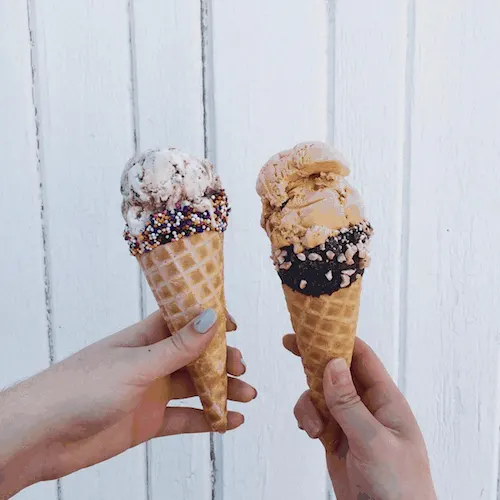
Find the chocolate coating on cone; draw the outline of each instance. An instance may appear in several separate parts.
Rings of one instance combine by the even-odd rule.
[[[283,247],[279,255],[275,256],[278,273],[283,284],[300,293],[309,296],[318,297],[325,294],[330,295],[339,290],[351,285],[357,280],[362,277],[369,261],[369,255],[366,247],[372,233],[372,227],[367,223],[354,225],[328,240],[324,244],[297,254],[293,250],[293,246]]]

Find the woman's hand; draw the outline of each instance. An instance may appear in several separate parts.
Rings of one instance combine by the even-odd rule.
[[[357,339],[351,369],[352,375],[343,359],[332,360],[325,370],[323,383],[326,401],[333,419],[339,424],[335,453],[327,455],[327,464],[337,498],[341,500],[371,499],[376,500],[436,500],[426,448],[420,429],[408,404],[379,359],[367,344]],[[300,398],[295,408],[295,414],[299,424],[312,438],[319,438],[325,425],[306,391]],[[285,347],[295,354],[299,354],[294,334],[283,337]]]
[[[177,334],[172,337],[158,312],[143,321],[84,349],[71,357],[0,395],[0,498],[2,498],[2,471],[5,480],[7,469],[21,476],[20,470],[12,470],[14,462],[32,477],[23,479],[21,487],[42,480],[54,479],[106,460],[152,438],[185,433],[198,433],[210,431],[201,410],[183,407],[165,408],[169,400],[188,398],[197,394],[186,368],[187,364],[197,358],[213,337],[216,317],[214,310],[208,310]],[[228,399],[247,403],[256,397],[255,389],[236,378],[228,377]],[[238,377],[246,371],[238,349],[228,348],[227,372]],[[245,421],[240,413],[228,412],[228,429],[235,429]]]

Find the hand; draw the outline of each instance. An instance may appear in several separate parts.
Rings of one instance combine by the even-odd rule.
[[[183,407],[165,408],[169,400],[187,398],[197,395],[193,383],[185,367],[203,351],[214,335],[215,314],[209,309],[206,323],[194,321],[174,336],[170,335],[159,313],[154,314],[143,321],[84,349],[71,357],[0,395],[0,421],[4,424],[0,430],[0,450],[12,449],[17,444],[16,453],[29,458],[29,462],[17,460],[32,476],[22,480],[29,484],[42,480],[54,479],[106,460],[152,438],[177,434],[210,432],[201,410]],[[228,377],[228,398],[236,401],[247,402],[256,397],[256,390],[239,379]],[[237,349],[228,348],[227,369],[229,374],[239,376],[245,372],[241,354]],[[235,429],[244,422],[243,416],[235,412],[228,412],[228,428]],[[0,498],[2,498],[2,469],[4,451],[0,451]],[[39,464],[36,469],[31,464]]]
[[[426,448],[420,429],[407,402],[376,355],[367,344],[357,339],[351,368],[352,375],[343,359],[332,360],[325,370],[323,383],[326,402],[334,420],[339,424],[334,454],[327,455],[327,465],[337,498],[341,500],[394,500],[405,499],[436,500]],[[325,425],[306,391],[300,398],[295,408],[295,414],[299,424],[312,438],[319,438]],[[285,347],[293,353],[300,355],[294,335],[286,335],[283,340]]]

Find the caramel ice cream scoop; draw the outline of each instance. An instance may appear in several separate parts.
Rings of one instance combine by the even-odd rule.
[[[345,179],[350,173],[346,161],[337,150],[321,142],[301,143],[292,149],[275,154],[264,166],[258,176],[257,191],[261,198],[263,207],[261,222],[271,241],[273,261],[283,284],[302,294],[316,296],[329,295],[352,284],[362,276],[370,260],[368,245],[373,230],[365,218],[363,202],[359,194]]]
[[[261,223],[270,238],[273,249],[279,249],[292,244],[296,253],[313,248],[326,242],[328,238],[337,234],[340,229],[361,223],[364,219],[364,209],[360,194],[344,179],[350,172],[346,161],[339,152],[325,144],[317,142],[299,144],[292,149],[281,152],[271,158],[263,167],[257,180],[257,191],[262,200],[263,208]]]

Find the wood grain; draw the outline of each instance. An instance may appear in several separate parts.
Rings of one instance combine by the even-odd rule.
[[[154,0],[136,0],[133,5],[133,47],[135,56],[137,121],[136,126],[139,151],[150,148],[172,146],[202,157],[204,156],[204,119],[202,65],[201,13],[199,2],[180,0],[161,2]],[[211,499],[210,435],[170,437],[150,443],[149,462],[150,466],[149,491],[153,500],[165,498],[192,498],[207,500]],[[159,308],[146,284],[144,288],[146,314],[150,313]],[[198,400],[191,399],[179,404],[185,406],[200,406]]]
[[[298,429],[293,413],[293,406],[306,385],[301,363],[281,348],[281,336],[291,328],[279,280],[269,260],[270,244],[259,225],[260,203],[254,189],[257,175],[264,162],[278,150],[294,146],[298,142],[314,139],[325,140],[327,135],[326,97],[327,93],[327,13],[323,0],[313,0],[306,3],[284,1],[229,2],[214,0],[213,5],[213,29],[215,128],[215,159],[234,208],[226,238],[226,282],[228,303],[232,313],[240,324],[240,332],[234,336],[234,342],[242,351],[248,366],[248,378],[259,390],[259,398],[244,410],[247,420],[242,428],[223,438],[223,496],[229,499],[326,498],[326,486],[323,455],[320,443],[311,441]]]
[[[119,179],[124,162],[132,154],[133,146],[127,2],[123,0],[103,2],[80,0],[71,4],[54,1],[38,2],[36,6],[36,29],[39,42],[40,126],[45,172],[46,216],[49,238],[50,275],[52,286],[52,320],[56,361],[61,359],[93,342],[139,319],[139,276],[136,264],[129,256],[121,232]],[[122,456],[93,468],[79,472],[62,480],[62,499],[137,499],[146,498],[144,447],[138,447]]]
[[[500,69],[496,52],[500,42],[500,5],[493,0],[480,3],[424,0],[415,3],[415,52],[411,136],[410,217],[406,371],[404,388],[426,436],[439,498],[496,498],[497,454],[495,438],[498,434],[497,405],[498,326],[495,317],[500,301],[496,285],[500,277],[500,268],[494,260],[500,231],[493,219],[498,207],[497,188],[500,178],[497,166],[500,150],[499,128],[500,124]]]

